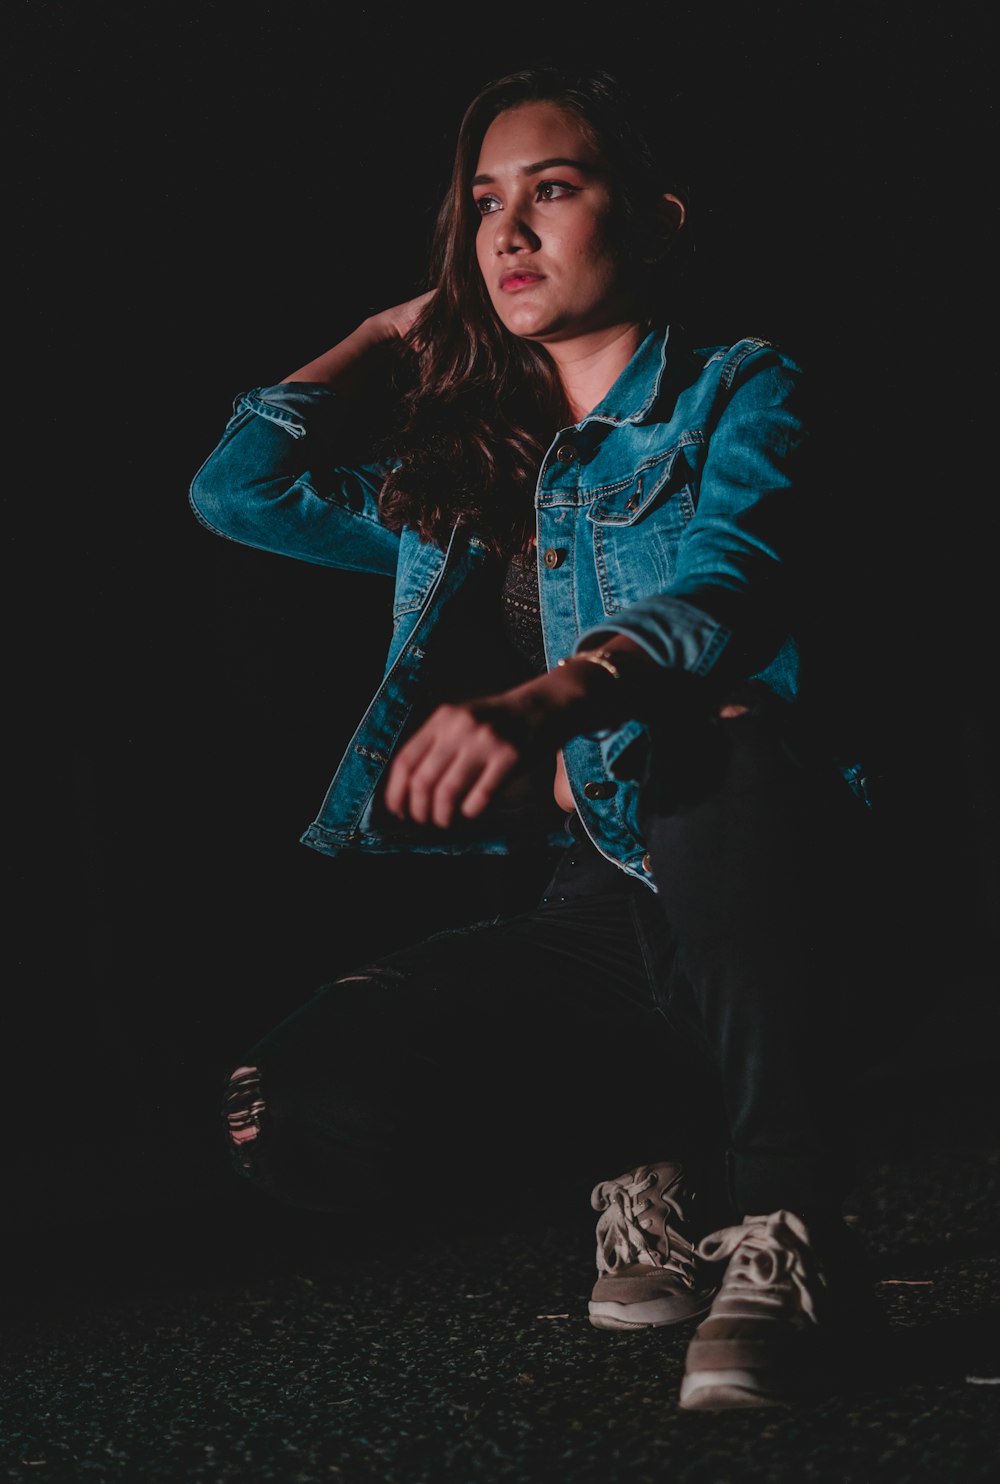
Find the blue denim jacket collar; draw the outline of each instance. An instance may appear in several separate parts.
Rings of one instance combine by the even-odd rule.
[[[649,416],[658,399],[667,359],[668,343],[671,337],[670,329],[651,328],[602,401],[576,425],[581,428],[592,422],[601,422],[614,426],[641,423]]]

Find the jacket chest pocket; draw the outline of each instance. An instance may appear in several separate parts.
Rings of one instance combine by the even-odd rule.
[[[681,538],[696,509],[695,481],[690,462],[682,454],[678,444],[663,457],[640,468],[630,479],[600,493],[587,513],[593,530],[595,563],[605,612],[610,614],[668,587],[675,571]]]

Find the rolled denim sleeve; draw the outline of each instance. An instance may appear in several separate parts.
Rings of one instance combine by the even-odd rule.
[[[194,476],[188,497],[196,518],[212,532],[256,548],[331,567],[389,575],[395,572],[399,538],[380,523],[377,498],[388,466],[376,463],[341,464],[350,429],[351,405],[324,385],[292,382],[253,390],[239,397],[221,439]]]
[[[791,620],[788,579],[798,550],[806,431],[802,410],[802,373],[797,363],[772,347],[756,348],[728,361],[721,377],[714,424],[705,428],[705,453],[698,480],[696,509],[681,538],[673,577],[667,589],[639,600],[581,635],[578,648],[586,648],[615,631],[634,638],[663,666],[727,680],[753,673],[768,664],[788,636]]]

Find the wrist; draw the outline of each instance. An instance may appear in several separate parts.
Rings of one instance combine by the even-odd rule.
[[[348,338],[348,343],[352,344],[360,356],[379,351],[391,343],[396,337],[392,326],[386,323],[384,315],[377,312],[363,320]]]
[[[574,734],[599,728],[616,726],[628,718],[630,686],[623,683],[621,672],[613,658],[589,652],[579,652],[559,660],[548,676],[553,684],[560,688],[567,717],[571,718]]]
[[[355,332],[364,348],[370,351],[384,350],[397,345],[404,339],[405,330],[397,313],[383,310],[375,313],[364,320]]]
[[[563,673],[575,673],[586,686],[592,701],[592,709],[599,709],[601,714],[589,722],[592,727],[614,727],[629,719],[642,720],[647,716],[650,696],[664,676],[663,670],[642,646],[628,636],[613,634],[605,644],[578,650],[557,663]]]
[[[622,672],[616,661],[615,655],[608,649],[584,650],[558,660],[556,665],[561,668],[566,667],[579,662],[597,665],[605,671],[616,683],[622,681]]]

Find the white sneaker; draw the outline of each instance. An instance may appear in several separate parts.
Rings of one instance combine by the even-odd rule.
[[[615,1179],[599,1183],[592,1192],[591,1205],[602,1214],[597,1225],[597,1280],[588,1306],[590,1321],[597,1328],[621,1330],[676,1324],[706,1314],[718,1289],[694,1254],[699,1210],[705,1208],[684,1167],[674,1161],[642,1165]]]
[[[792,1212],[780,1210],[769,1215],[746,1217],[742,1224],[718,1231],[699,1242],[696,1255],[707,1263],[728,1261],[717,1297],[689,1343],[679,1401],[681,1408],[712,1410],[783,1405],[806,1398],[828,1386],[832,1379],[832,1359],[828,1344],[828,1278],[814,1252],[810,1234],[804,1222]]]

